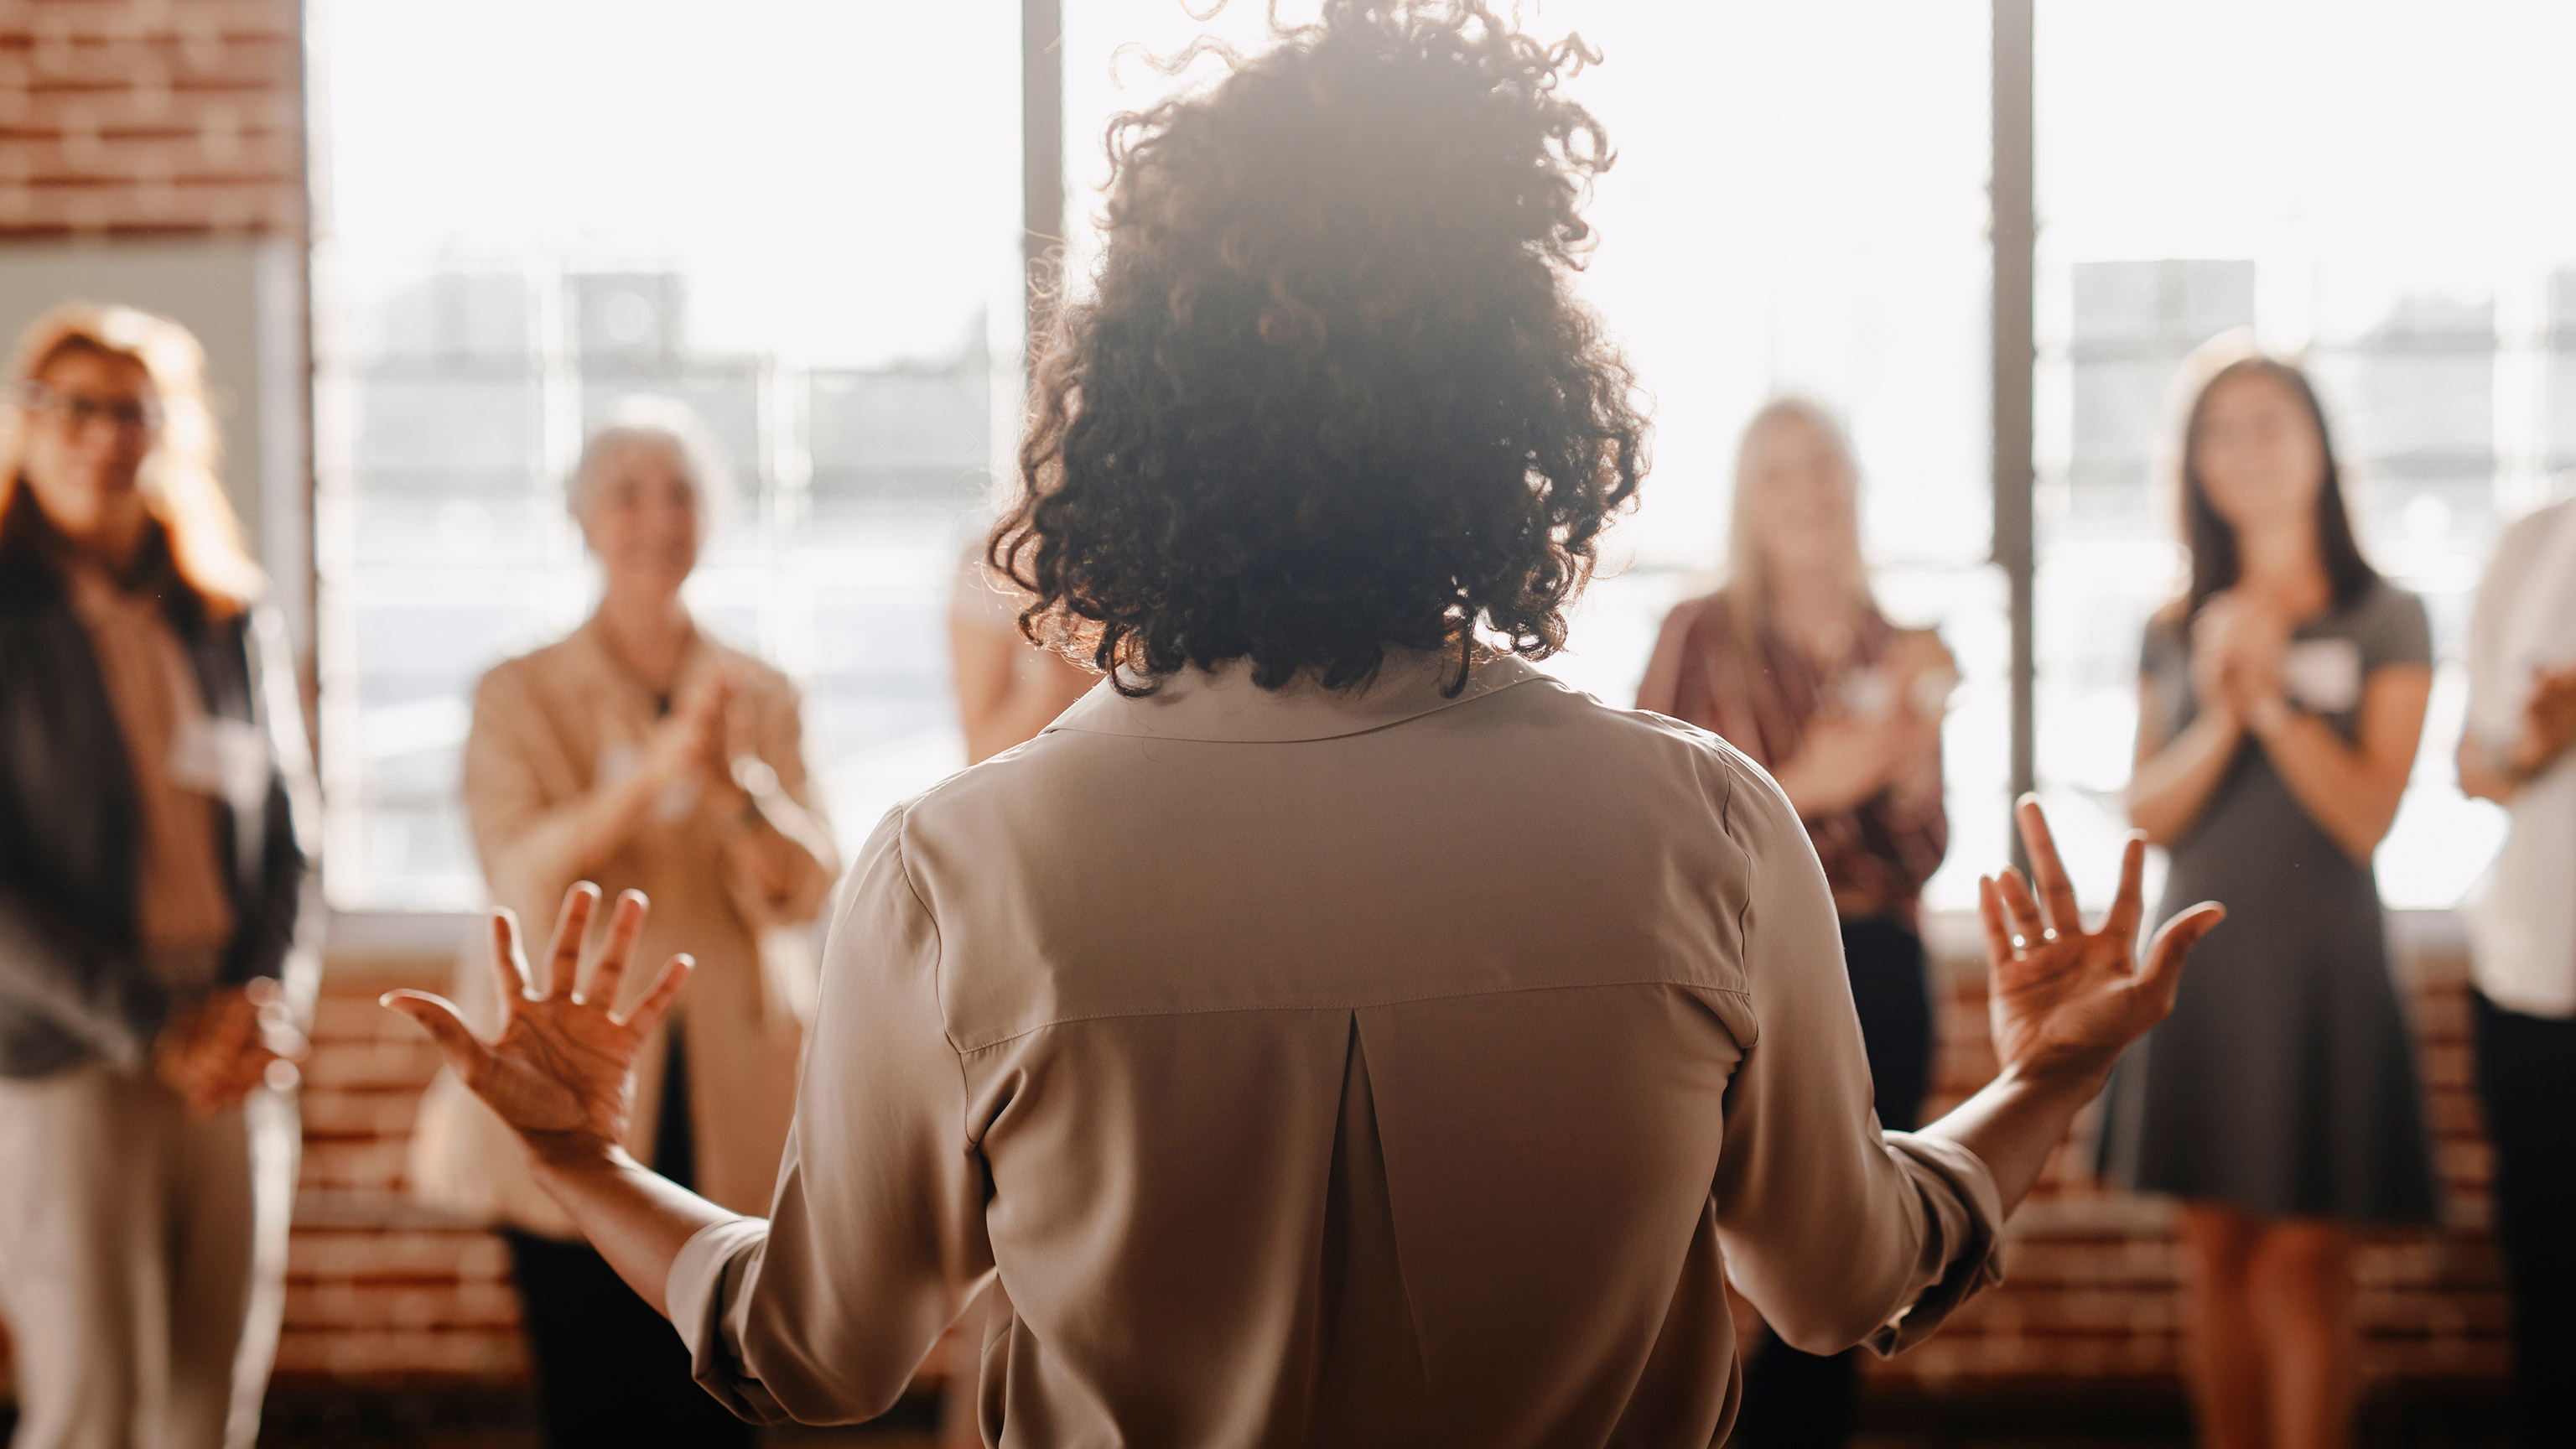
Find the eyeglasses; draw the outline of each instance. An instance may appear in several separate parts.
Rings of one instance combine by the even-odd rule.
[[[53,413],[67,430],[78,435],[100,420],[111,422],[119,432],[133,434],[157,433],[163,421],[163,411],[155,400],[135,398],[104,400],[76,393],[61,394],[39,381],[27,380],[12,390],[11,398],[21,410],[31,413]]]

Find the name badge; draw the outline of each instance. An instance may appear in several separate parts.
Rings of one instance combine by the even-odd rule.
[[[2358,645],[2346,639],[2318,639],[2293,642],[2287,649],[2283,664],[2283,682],[2290,699],[2312,713],[2339,714],[2351,712],[2359,706],[2362,688],[2361,654]]]
[[[200,714],[183,721],[175,734],[166,767],[173,785],[219,798],[236,810],[256,809],[265,801],[270,781],[271,765],[267,735],[258,725],[234,719]]]

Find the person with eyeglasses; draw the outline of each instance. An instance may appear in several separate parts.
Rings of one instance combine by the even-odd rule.
[[[38,318],[19,338],[0,424],[0,1306],[15,1343],[20,1449],[249,1445],[275,1344],[296,1133],[290,1089],[316,981],[313,790],[290,654],[212,467],[216,442],[197,342],[177,323],[129,309],[72,303]]]

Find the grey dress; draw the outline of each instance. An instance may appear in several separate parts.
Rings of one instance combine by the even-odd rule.
[[[2432,1222],[2437,1204],[2411,1039],[2392,978],[2375,875],[2336,845],[2298,803],[2258,742],[2247,740],[2187,834],[2175,843],[2158,920],[2205,898],[2225,903],[2230,917],[2194,950],[2173,1015],[2130,1052],[2114,1076],[2103,1147],[2106,1166],[2136,1190],[2231,1202],[2258,1213],[2388,1224]],[[2290,698],[2352,738],[2363,680],[2377,668],[2430,662],[2429,627],[2419,600],[2381,582],[2294,633]],[[2140,668],[2168,709],[2168,739],[2194,718],[2188,633],[2178,620],[2151,623]]]

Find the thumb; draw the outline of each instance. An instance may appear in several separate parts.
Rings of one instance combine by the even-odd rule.
[[[2215,902],[2203,901],[2173,916],[2157,931],[2148,948],[2145,964],[2137,979],[2136,988],[2158,1003],[2159,1015],[2170,1011],[2179,987],[2183,966],[2193,946],[2228,915],[2226,907]]]
[[[473,1034],[454,1005],[439,995],[404,988],[384,994],[379,1003],[410,1018],[429,1034],[450,1066],[469,1084],[476,1079],[480,1067],[491,1057],[490,1049]]]

